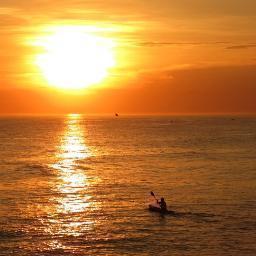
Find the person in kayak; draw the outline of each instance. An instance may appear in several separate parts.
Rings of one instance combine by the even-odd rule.
[[[162,196],[160,200],[158,200],[153,192],[151,190],[150,194],[153,198],[154,196],[155,202],[150,203],[149,206],[149,210],[152,211],[159,212],[163,214],[170,213],[174,213],[174,212],[167,209],[167,205],[164,198]]]
[[[159,203],[161,210],[161,212],[166,212],[167,210],[167,205],[163,197],[162,197],[160,201],[157,202]]]

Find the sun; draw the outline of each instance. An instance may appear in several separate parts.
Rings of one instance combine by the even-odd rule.
[[[37,40],[37,44],[43,48],[43,52],[36,56],[36,63],[43,75],[50,85],[63,89],[82,89],[101,82],[108,74],[109,68],[113,67],[115,64],[113,49],[115,45],[111,39],[93,35],[80,27],[61,27],[56,29],[53,33]]]

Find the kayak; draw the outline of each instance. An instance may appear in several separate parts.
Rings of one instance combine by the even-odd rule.
[[[153,204],[149,204],[149,210],[152,211],[157,212],[161,212],[161,210],[160,206]]]
[[[173,211],[168,210],[164,211],[162,211],[161,206],[160,208],[159,204],[153,203],[151,204],[149,204],[148,207],[149,207],[149,211],[162,213],[163,214],[175,214],[175,212]]]

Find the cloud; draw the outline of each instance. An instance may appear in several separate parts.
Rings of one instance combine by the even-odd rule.
[[[246,44],[248,45],[244,44],[246,45],[235,45],[227,47],[225,48],[227,49],[234,50],[245,49],[252,48],[256,47],[256,44]]]
[[[229,42],[195,42],[180,42],[158,41],[160,42],[154,41],[144,41],[146,42],[135,43],[139,46],[153,47],[170,46],[190,46],[207,45],[213,45],[224,44],[228,44]]]

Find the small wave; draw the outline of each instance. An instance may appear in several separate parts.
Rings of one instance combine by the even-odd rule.
[[[26,172],[27,175],[35,175],[42,176],[40,175],[47,176],[55,176],[55,174],[52,170],[52,169],[47,166],[47,165],[35,163],[36,164],[26,164],[21,167],[17,168],[17,171],[22,172]]]
[[[218,216],[214,214],[206,213],[196,212],[192,212],[188,211],[190,212],[174,212],[173,216],[180,218],[186,218],[191,220],[192,221],[197,222],[201,222],[214,223],[219,222]]]
[[[203,213],[195,213],[188,211],[190,212],[181,212],[177,213],[177,214],[185,216],[192,216],[203,217],[207,217],[211,218],[212,217],[216,217],[216,216],[215,214]]]
[[[218,216],[217,215],[208,213],[192,212],[190,211],[186,212],[170,211],[166,213],[168,214],[163,214],[165,215],[169,215],[178,218],[189,218],[193,220],[209,222],[215,222],[218,220],[214,219]]]
[[[77,168],[81,170],[92,170],[92,168],[81,164],[80,165],[76,165],[76,169]]]
[[[7,239],[14,238],[23,237],[25,234],[25,232],[21,231],[12,231],[4,230],[0,230],[0,239]]]

